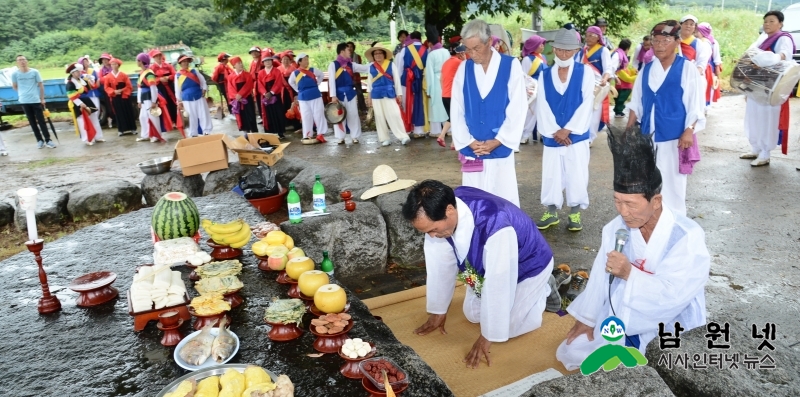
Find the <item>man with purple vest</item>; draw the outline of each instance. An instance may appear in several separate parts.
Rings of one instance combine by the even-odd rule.
[[[631,95],[631,99],[627,106],[629,113],[628,128],[638,121],[644,134],[653,134],[656,151],[656,163],[663,177],[663,204],[676,213],[686,216],[686,194],[687,174],[680,172],[680,151],[688,149],[697,144],[694,134],[703,129],[706,121],[704,112],[705,106],[704,91],[700,89],[701,77],[693,63],[675,52],[679,44],[681,26],[676,20],[667,20],[657,24],[651,32],[654,54],[657,59],[645,65],[635,82]]]
[[[353,144],[358,144],[361,133],[361,122],[359,116],[357,98],[357,92],[354,85],[354,77],[355,73],[369,73],[369,66],[356,63],[352,61],[352,55],[351,50],[347,43],[341,43],[337,45],[337,58],[329,64],[328,71],[328,77],[330,98],[332,103],[341,102],[346,110],[346,118],[344,122],[334,125],[334,134],[338,144],[345,143],[346,129],[349,129]]]
[[[414,331],[419,335],[425,335],[438,329],[445,335],[444,324],[457,279],[468,285],[463,307],[464,315],[471,322],[480,324],[481,333],[464,360],[469,368],[477,368],[484,357],[490,366],[489,348],[493,342],[503,342],[539,328],[542,323],[542,314],[545,309],[552,310],[551,300],[555,301],[556,310],[560,308],[560,299],[552,277],[553,257],[550,247],[526,213],[509,201],[473,187],[461,186],[454,190],[438,181],[426,180],[413,187],[403,207],[403,215],[417,230],[426,234],[424,248],[427,272],[427,303],[428,321]]]
[[[590,151],[589,146],[591,122],[595,121],[593,115],[595,76],[593,70],[588,66],[575,60],[574,55],[580,47],[580,39],[570,30],[562,29],[557,32],[553,43],[555,64],[551,68],[540,74],[538,82],[539,92],[535,107],[538,128],[543,138],[541,203],[548,208],[536,224],[539,229],[545,229],[559,223],[558,212],[564,202],[562,191],[566,190],[566,201],[570,209],[568,228],[571,231],[582,231],[581,209],[587,209],[589,204],[588,187]]]
[[[475,18],[463,27],[461,34],[470,59],[460,64],[453,81],[450,104],[453,141],[463,163],[462,172],[462,185],[475,187],[503,198],[519,207],[519,198],[513,151],[519,148],[527,112],[527,99],[525,79],[519,61],[514,57],[499,54],[492,46],[491,34],[488,23]]]

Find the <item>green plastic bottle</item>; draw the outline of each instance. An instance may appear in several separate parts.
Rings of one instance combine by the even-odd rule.
[[[289,217],[289,221],[294,224],[302,222],[301,212],[302,213],[299,194],[296,192],[294,183],[290,183],[289,186],[290,191],[287,196],[287,201]]]
[[[314,211],[326,212],[325,190],[323,185],[320,180],[320,175],[316,175],[316,181],[313,186],[313,207]]]
[[[320,265],[320,270],[328,274],[329,276],[333,276],[334,274],[334,265],[332,261],[330,260],[329,256],[328,251],[323,251],[323,259]]]

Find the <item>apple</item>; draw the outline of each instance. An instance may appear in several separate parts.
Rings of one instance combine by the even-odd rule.
[[[303,250],[299,247],[295,247],[288,251],[287,256],[289,260],[299,257],[304,257],[306,256]]]
[[[286,240],[287,235],[284,232],[275,230],[277,231],[272,231],[268,233],[264,239],[269,245],[283,245]]]
[[[285,246],[281,245],[268,245],[266,249],[266,252],[267,256],[276,255],[285,255],[288,253],[288,249]]]
[[[297,281],[302,273],[310,270],[314,270],[314,264],[313,260],[307,257],[299,257],[289,260],[285,269],[289,278]]]
[[[320,287],[319,288],[314,296],[314,305],[321,311],[325,313],[339,313],[343,311],[346,304],[347,298],[345,291],[339,285],[333,284],[327,284]]]
[[[329,283],[330,281],[328,276],[326,273],[319,270],[310,270],[301,274],[298,280],[298,287],[303,295],[309,297],[313,297],[319,288],[320,287]]]
[[[281,255],[273,254],[268,257],[268,265],[271,270],[279,271],[284,270],[288,262],[286,255]]]

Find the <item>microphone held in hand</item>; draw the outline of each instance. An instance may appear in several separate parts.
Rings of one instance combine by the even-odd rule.
[[[615,251],[622,252],[624,245],[626,244],[629,237],[629,230],[622,228],[615,233]],[[613,283],[614,276],[613,274],[609,274],[609,284]]]

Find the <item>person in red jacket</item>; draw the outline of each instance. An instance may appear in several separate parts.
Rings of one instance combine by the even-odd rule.
[[[234,57],[229,60],[233,66],[234,71],[227,78],[227,91],[231,97],[230,102],[232,106],[231,112],[236,115],[237,123],[240,131],[247,133],[257,133],[258,129],[256,113],[255,101],[253,97],[254,85],[254,81],[250,73],[245,71],[241,58]]]
[[[262,115],[266,116],[263,120],[264,132],[277,134],[281,139],[286,137],[284,135],[286,122],[283,102],[290,98],[283,98],[284,90],[284,79],[282,74],[274,64],[275,59],[271,56],[262,58],[264,67],[259,73],[256,85],[256,91],[262,98],[260,105]]]
[[[282,98],[284,99],[284,110],[288,112],[291,108],[294,100],[295,93],[288,84],[288,80],[293,71],[297,69],[297,63],[294,61],[295,55],[292,50],[285,50],[277,55],[281,63],[278,69],[282,74],[284,78],[284,94]],[[301,124],[299,120],[295,118],[287,119],[287,123],[296,130],[301,130]]]
[[[163,55],[159,50],[151,50],[150,55],[153,62],[149,67],[155,75],[157,80],[157,86],[159,94],[164,98],[170,119],[174,122],[178,118],[177,107],[177,100],[173,89],[176,72],[174,68],[169,62],[165,62]],[[164,126],[167,131],[172,130],[175,126]]]
[[[118,132],[119,136],[136,133],[136,123],[137,115],[131,103],[130,98],[132,91],[132,84],[128,75],[121,71],[120,68],[122,61],[113,57],[109,63],[112,70],[104,75],[103,82],[103,86],[111,104],[111,109],[116,119]]]
[[[212,74],[212,80],[216,85],[221,95],[223,101],[227,104],[230,113],[231,107],[227,93],[227,78],[233,71],[229,64],[230,54],[224,53],[220,53],[217,58],[218,60],[218,64],[215,68]]]

